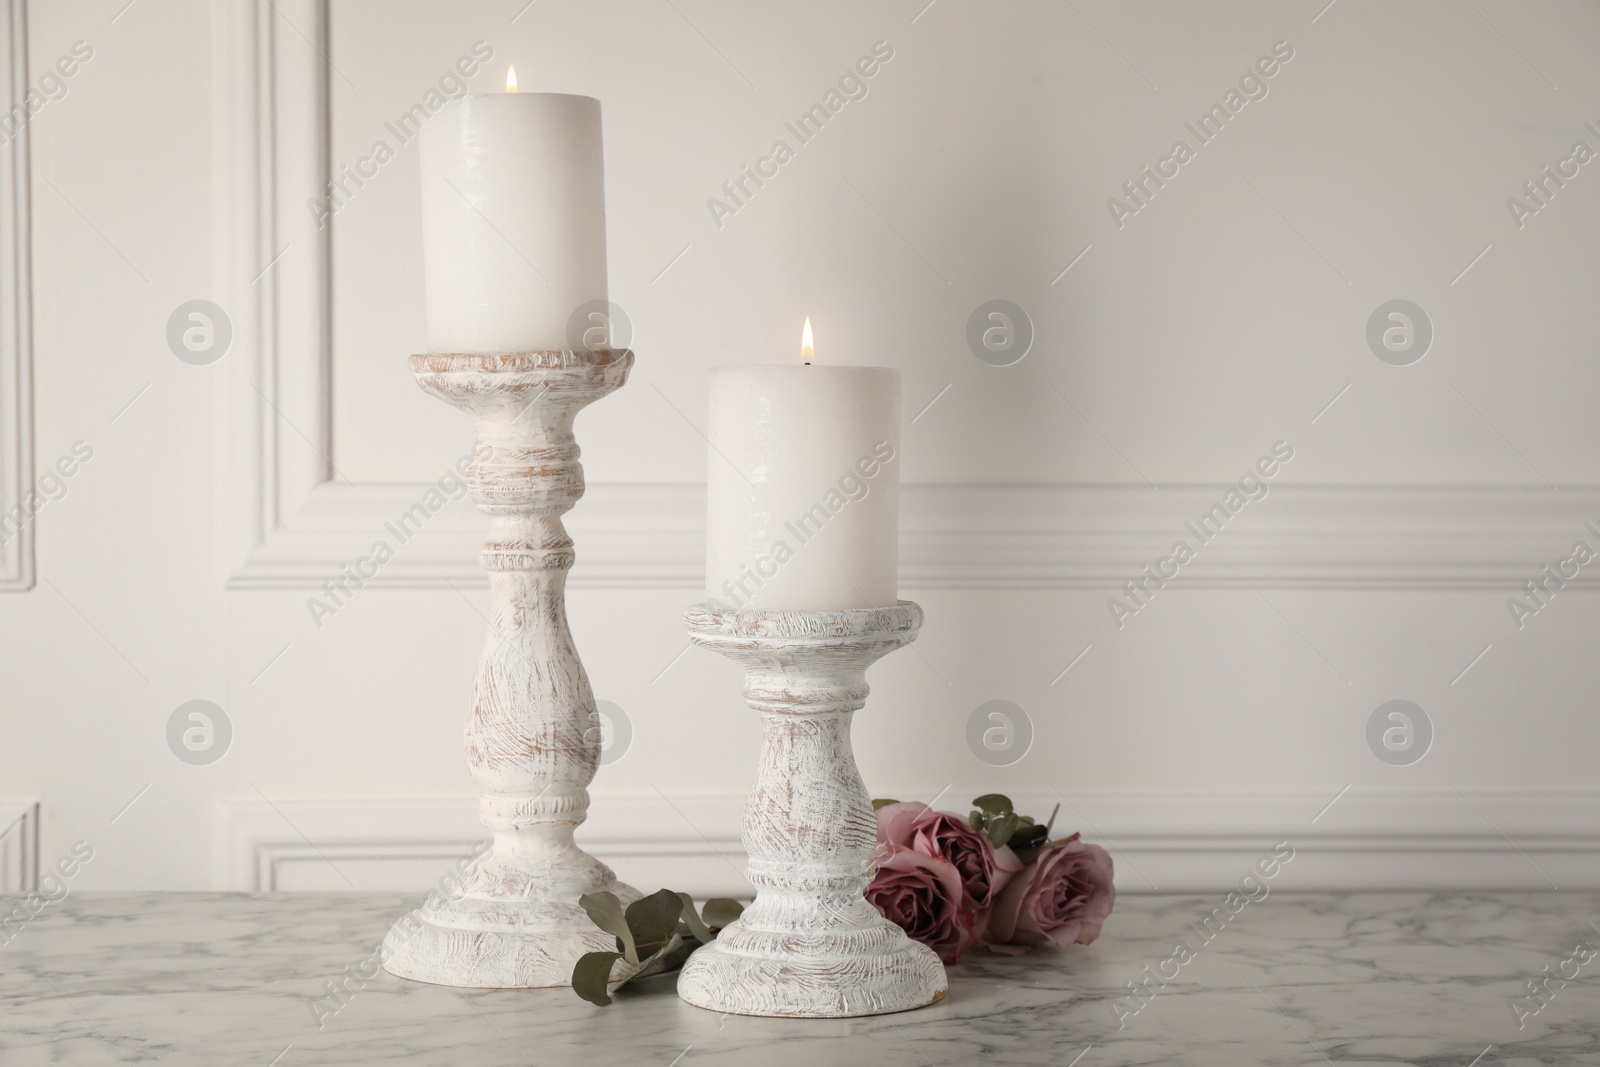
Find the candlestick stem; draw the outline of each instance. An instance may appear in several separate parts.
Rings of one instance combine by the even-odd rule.
[[[745,668],[744,699],[762,716],[763,744],[757,779],[744,807],[743,842],[750,858],[746,874],[757,890],[756,901],[711,943],[693,953],[680,975],[677,992],[688,1003],[720,1012],[788,1017],[838,1017],[882,1014],[925,1006],[944,997],[947,988],[943,968],[935,954],[879,915],[864,896],[876,840],[874,815],[850,745],[850,724],[869,694],[864,672],[874,660],[915,639],[923,614],[917,604],[903,601],[892,607],[827,611],[736,611],[697,605],[685,614],[692,641],[731,657]]]
[[[472,415],[478,436],[468,476],[469,492],[491,521],[479,558],[490,579],[490,615],[486,643],[472,686],[473,704],[465,726],[466,760],[479,796],[479,818],[493,833],[493,847],[475,860],[447,895],[436,894],[392,928],[383,946],[383,966],[400,977],[446,985],[506,988],[569,985],[574,962],[585,952],[612,950],[615,939],[596,928],[577,902],[586,893],[609,889],[626,904],[640,896],[572,840],[589,807],[588,787],[599,762],[601,733],[592,691],[569,631],[564,602],[565,579],[575,554],[561,519],[585,491],[572,424],[578,409],[622,386],[633,363],[631,351],[609,350],[413,356],[410,364],[422,388]]]

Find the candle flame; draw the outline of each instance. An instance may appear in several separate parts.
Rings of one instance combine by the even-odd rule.
[[[801,353],[804,364],[810,365],[814,358],[813,331],[811,321],[808,315],[804,321],[801,344]]]
[[[505,87],[507,93],[517,93],[519,89],[518,81],[514,66],[508,66]]]

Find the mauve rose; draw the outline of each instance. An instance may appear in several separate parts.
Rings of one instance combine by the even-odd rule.
[[[1100,846],[1083,843],[1077,835],[1047,845],[1032,856],[1023,872],[1013,878],[1000,893],[991,914],[987,932],[993,947],[1002,953],[1019,954],[1036,945],[1090,944],[1099,936],[1103,922],[1110,914],[1114,905],[1113,865],[1110,855]]]
[[[932,949],[946,963],[954,963],[974,939],[970,914],[963,907],[963,889],[959,872],[950,864],[906,846],[885,845],[888,854],[879,853],[877,870],[865,891],[866,898],[885,918],[899,926],[908,936]]]
[[[956,867],[962,879],[966,908],[989,909],[1005,884],[1024,867],[1021,861],[1009,847],[995,848],[986,834],[975,832],[959,816],[933,810],[927,805],[915,802],[900,802],[882,807],[876,812],[880,839],[945,861]]]

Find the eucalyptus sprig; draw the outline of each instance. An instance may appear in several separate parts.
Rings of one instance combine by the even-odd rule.
[[[968,824],[974,832],[984,833],[996,847],[1007,846],[1018,853],[1039,848],[1048,842],[1055,817],[1059,810],[1059,802],[1053,809],[1048,821],[1040,825],[1031,817],[1016,813],[1010,798],[1002,794],[986,794],[973,800],[974,810],[969,814]]]
[[[609,891],[582,895],[579,902],[596,926],[615,937],[618,950],[587,953],[576,962],[571,981],[573,991],[582,998],[602,1007],[612,1002],[608,990],[615,991],[637,976],[662,973],[678,968],[695,948],[711,942],[720,930],[740,916],[744,906],[725,897],[708,899],[702,912],[697,912],[689,895],[662,889],[623,908],[617,896]],[[613,970],[618,961],[625,961],[620,980],[612,981]]]

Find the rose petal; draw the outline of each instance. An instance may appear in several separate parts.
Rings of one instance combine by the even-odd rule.
[[[878,808],[875,813],[878,839],[897,846],[909,847],[917,818],[929,810],[929,806],[920,802],[898,802]]]

